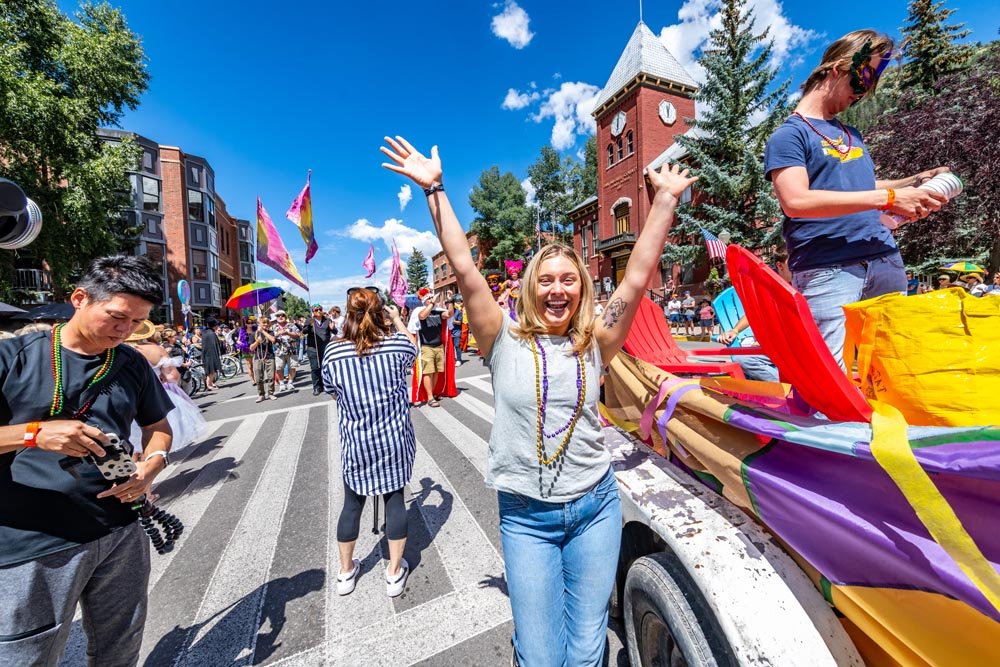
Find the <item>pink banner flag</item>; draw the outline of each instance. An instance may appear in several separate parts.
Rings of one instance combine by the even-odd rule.
[[[367,271],[365,278],[371,278],[376,271],[376,265],[374,257],[374,247],[371,243],[368,254],[363,263],[363,268]]]
[[[308,289],[307,284],[298,272],[277,231],[272,220],[264,208],[258,196],[257,201],[257,259],[304,289]]]
[[[392,300],[401,308],[404,306],[408,289],[407,282],[403,274],[398,250],[393,242],[392,257],[392,263],[390,275],[390,284],[389,289]]]
[[[307,248],[304,260],[307,264],[316,253],[318,249],[314,234],[311,199],[311,169],[307,176],[307,182],[300,194],[296,197],[286,215],[287,219],[297,225]]]

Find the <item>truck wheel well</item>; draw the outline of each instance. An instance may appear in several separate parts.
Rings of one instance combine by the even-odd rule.
[[[619,619],[623,617],[623,596],[625,580],[630,567],[637,559],[650,554],[660,552],[666,548],[666,543],[648,526],[639,522],[633,521],[624,525],[622,529],[620,552],[616,575],[615,584],[612,594],[609,610],[611,617]]]

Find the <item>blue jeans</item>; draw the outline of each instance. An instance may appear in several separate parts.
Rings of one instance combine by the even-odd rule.
[[[599,665],[605,651],[608,617],[608,605],[616,574],[621,534],[621,506],[614,474],[610,468],[607,475],[584,496],[568,503],[549,503],[506,492],[498,492],[500,527],[508,589],[515,629],[514,645],[520,667],[579,667]]]
[[[463,362],[460,340],[461,336],[461,327],[452,328],[452,339],[456,362],[461,363]]]
[[[842,266],[834,266],[793,272],[793,285],[805,298],[823,338],[839,365],[843,368],[843,348],[845,337],[845,316],[841,306],[859,301],[895,292],[906,294],[906,280],[903,262],[899,252],[885,257]]]

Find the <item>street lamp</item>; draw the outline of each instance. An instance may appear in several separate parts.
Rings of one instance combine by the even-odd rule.
[[[723,244],[728,245],[731,239],[731,234],[726,230],[724,230],[719,233],[718,238]]]

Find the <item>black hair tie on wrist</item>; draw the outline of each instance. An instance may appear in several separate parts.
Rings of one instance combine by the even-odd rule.
[[[443,192],[445,189],[443,184],[438,183],[426,188],[422,188],[426,196],[429,196],[439,191]]]

